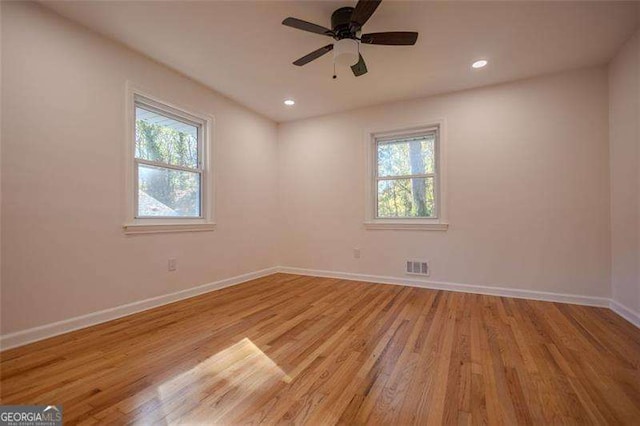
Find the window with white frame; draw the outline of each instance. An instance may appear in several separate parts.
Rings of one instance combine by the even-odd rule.
[[[136,225],[170,225],[207,223],[211,217],[208,200],[208,180],[207,159],[209,123],[207,118],[198,116],[138,94],[133,94],[133,136],[132,209],[130,216],[131,221],[125,228],[136,229]]]
[[[369,133],[370,182],[367,187],[370,192],[367,224],[387,224],[400,223],[410,226],[427,223],[432,224],[441,223],[441,219],[440,138],[440,125],[398,131],[374,133]]]

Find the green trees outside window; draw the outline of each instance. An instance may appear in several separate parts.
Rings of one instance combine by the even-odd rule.
[[[435,176],[436,170],[435,149],[436,135],[431,133],[424,136],[379,142],[377,144],[377,217],[384,218],[426,218],[435,217],[436,213],[435,194]]]
[[[138,217],[157,216],[199,217],[201,213],[200,191],[202,176],[200,168],[200,156],[198,139],[199,131],[198,127],[137,106],[135,126],[135,152],[138,180]]]

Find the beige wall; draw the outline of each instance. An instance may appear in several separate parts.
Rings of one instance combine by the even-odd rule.
[[[429,259],[433,270],[429,280],[605,297],[610,295],[609,206],[607,69],[600,67],[425,99],[384,105],[279,125],[279,162],[280,206],[283,217],[281,259],[285,266],[399,277],[404,277],[404,259]],[[365,129],[424,123],[441,118],[446,119],[448,177],[448,212],[450,228],[447,232],[377,231],[363,229],[365,164],[363,142]],[[353,247],[361,248],[361,259],[353,259]]]
[[[612,258],[612,295],[614,300],[632,310],[640,313],[640,91],[640,31],[626,43],[610,65],[609,70],[610,100],[610,158],[611,180],[611,236]]]
[[[12,332],[179,290],[276,265],[276,171],[277,125],[167,68],[57,16],[35,4],[2,1],[2,266],[2,334]],[[214,232],[129,236],[122,233],[125,214],[124,112],[126,80],[131,80],[164,99],[214,115],[217,175],[217,228]],[[167,258],[178,258],[178,271],[167,273]]]
[[[639,161],[637,120],[629,111],[629,105],[639,106],[628,87],[638,84],[638,68],[633,68],[633,51],[627,47],[610,68],[611,111],[606,66],[429,98],[386,105],[277,125],[167,68],[57,16],[35,4],[2,2],[2,155],[1,334],[6,334],[277,265],[388,276],[402,277],[405,258],[429,259],[432,269],[430,280],[582,295],[610,297],[612,275],[616,299],[638,301],[638,233]],[[139,84],[163,99],[214,115],[217,175],[216,220],[218,227],[214,232],[125,236],[121,229],[125,216],[124,109],[126,80]],[[427,123],[435,119],[446,119],[448,232],[364,231],[364,130]],[[168,273],[167,258],[178,257],[178,272]],[[609,118],[611,122],[611,219],[609,171]],[[353,259],[352,248],[361,248],[361,259]],[[638,185],[627,186],[634,175]]]

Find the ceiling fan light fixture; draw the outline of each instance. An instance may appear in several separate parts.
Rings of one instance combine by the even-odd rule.
[[[359,54],[358,43],[356,40],[347,38],[335,41],[333,50],[334,52],[334,62],[337,64],[349,66],[355,65],[359,60]]]
[[[295,105],[295,101],[292,99],[287,99],[283,101],[286,106],[291,106]]]

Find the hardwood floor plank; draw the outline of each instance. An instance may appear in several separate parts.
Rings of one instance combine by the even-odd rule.
[[[640,417],[640,331],[607,309],[294,275],[276,274],[0,353],[0,401],[4,404],[62,404],[66,424],[153,424],[200,423],[235,424],[524,424],[638,424]]]

